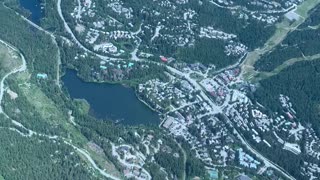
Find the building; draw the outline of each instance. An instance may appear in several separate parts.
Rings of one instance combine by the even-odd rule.
[[[210,179],[211,180],[217,180],[218,178],[218,171],[214,169],[212,169],[208,170],[208,171]]]
[[[43,73],[38,73],[37,76],[38,79],[47,79],[48,78],[47,74]]]
[[[166,62],[168,62],[168,59],[165,57],[164,56],[160,56],[161,61]]]

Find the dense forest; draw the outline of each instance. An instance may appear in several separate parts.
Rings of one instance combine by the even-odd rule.
[[[1,128],[0,135],[0,174],[0,178],[14,180],[26,179],[43,180],[59,179],[63,180],[70,179],[78,180],[83,179],[99,179],[90,175],[91,174],[84,163],[79,164],[81,161],[79,156],[75,153],[72,153],[72,148],[59,141],[55,143],[45,138],[31,137],[24,137],[15,132]]]
[[[226,44],[223,41],[207,39],[200,39],[196,42],[194,47],[186,48],[179,48],[177,56],[179,60],[184,61],[188,63],[193,63],[197,61],[206,64],[210,64],[212,63],[219,69],[235,63],[240,57],[231,56],[227,56],[224,51],[225,51],[224,45]]]

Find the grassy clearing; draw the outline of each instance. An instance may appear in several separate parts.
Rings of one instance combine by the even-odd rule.
[[[277,28],[275,34],[266,42],[264,47],[263,48],[259,48],[251,52],[249,52],[242,66],[243,77],[248,80],[249,80],[250,77],[255,76],[257,72],[255,71],[253,65],[254,67],[255,62],[259,60],[261,56],[269,51],[270,51],[277,45],[283,41],[287,35],[291,30],[291,28],[297,26],[295,25],[290,25],[289,21],[285,18],[281,23],[277,24],[276,27]]]
[[[271,72],[259,72],[255,74],[255,77],[252,77],[251,81],[253,82],[257,82],[267,78],[275,75],[279,73],[286,68],[298,62],[303,61],[310,61],[315,60],[320,58],[320,54],[315,54],[317,55],[303,57],[299,58],[293,58],[286,61]]]
[[[41,90],[38,86],[30,81],[31,74],[27,72],[23,72],[14,75],[10,78],[13,82],[11,89],[16,92],[19,92],[19,96],[17,99],[23,100],[23,104],[15,106],[12,108],[26,109],[20,106],[24,106],[30,107],[33,111],[29,113],[34,113],[39,114],[41,118],[42,124],[47,124],[53,128],[57,127],[61,127],[69,133],[67,138],[72,139],[73,142],[84,145],[87,141],[86,139],[79,131],[74,125],[72,125],[68,118],[69,117],[66,111],[59,109],[57,105],[43,92]],[[6,103],[11,103],[9,102],[3,102]]]
[[[3,76],[14,69],[15,68],[22,64],[22,62],[17,52],[16,52],[9,48],[5,45],[0,42],[0,78],[1,80]]]
[[[81,114],[88,114],[90,109],[90,104],[84,99],[74,99],[74,101],[77,105],[79,108]]]

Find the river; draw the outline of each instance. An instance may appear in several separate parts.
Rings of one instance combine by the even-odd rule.
[[[84,82],[76,75],[76,71],[71,70],[67,70],[66,74],[62,78],[64,85],[67,89],[71,97],[75,99],[85,99],[90,105],[90,114],[97,118],[102,119],[110,119],[117,122],[127,125],[138,125],[142,124],[147,125],[156,125],[160,123],[160,120],[158,114],[147,107],[146,105],[139,101],[135,94],[134,88],[125,87],[119,84],[96,83]]]
[[[44,10],[42,8],[41,4],[41,0],[19,0],[20,4],[21,7],[27,10],[31,13],[31,15],[29,19],[33,22],[37,24],[40,24],[40,20],[44,15]]]

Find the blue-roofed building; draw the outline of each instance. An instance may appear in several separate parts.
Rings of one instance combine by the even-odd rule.
[[[128,65],[128,67],[131,67],[135,64],[130,62]]]
[[[102,65],[101,64],[100,69],[105,70],[107,69],[107,67]]]
[[[209,176],[211,180],[217,180],[218,178],[218,170],[213,169],[209,169],[211,170],[208,170]]]

